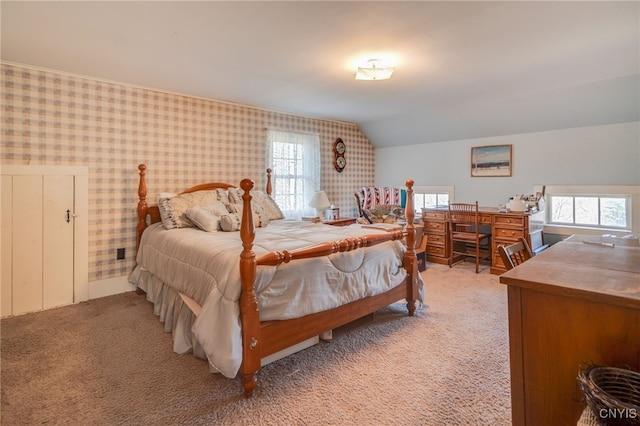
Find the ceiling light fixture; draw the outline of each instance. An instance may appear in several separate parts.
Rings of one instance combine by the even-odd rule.
[[[395,69],[394,67],[385,66],[380,59],[371,59],[366,62],[365,67],[358,67],[358,69],[355,78],[357,80],[384,80],[389,79],[393,73]]]

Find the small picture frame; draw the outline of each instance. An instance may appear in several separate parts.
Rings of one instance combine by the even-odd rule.
[[[328,221],[332,221],[339,220],[340,216],[339,212],[339,208],[333,207],[335,208],[330,208],[326,210],[325,215],[325,220]]]
[[[471,148],[471,177],[510,177],[512,174],[512,144],[506,145],[498,145],[474,147]]]

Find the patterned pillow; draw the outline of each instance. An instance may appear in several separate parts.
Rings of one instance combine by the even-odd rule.
[[[230,203],[230,201],[229,197],[228,190],[220,189],[216,189],[215,191],[217,196],[217,200],[222,202],[225,205]]]
[[[286,218],[283,213],[275,201],[266,192],[260,191],[252,191],[253,200],[257,205],[261,205],[267,215],[269,220],[278,220]]]
[[[217,200],[217,196],[216,191],[198,191],[192,193],[182,194],[169,198],[161,199],[158,205],[162,222],[165,228],[169,229],[189,227],[195,226],[186,215],[186,211],[190,208],[209,204]]]
[[[376,205],[369,209],[363,209],[363,212],[366,218],[372,223],[394,223],[398,221],[405,220],[404,214],[404,210],[402,207],[395,205]]]
[[[265,212],[269,220],[275,220],[284,219],[285,217],[278,205],[275,202],[266,192],[258,190],[251,191],[252,198],[251,202],[253,211]],[[233,204],[243,204],[242,196],[243,192],[240,188],[229,188],[229,201]]]
[[[269,222],[268,216],[261,207],[253,206],[253,223],[254,227],[266,227]],[[242,219],[243,205],[241,204],[231,204],[227,206],[230,212],[237,214]]]
[[[228,195],[229,203],[236,204],[242,204],[243,202],[242,198],[243,190],[239,188],[229,188],[228,193]]]

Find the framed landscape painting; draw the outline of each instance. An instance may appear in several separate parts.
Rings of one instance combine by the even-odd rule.
[[[508,177],[512,175],[512,145],[493,145],[493,146],[471,147],[471,177]]]

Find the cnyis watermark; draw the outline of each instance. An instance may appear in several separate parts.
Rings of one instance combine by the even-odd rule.
[[[618,408],[615,409],[611,408],[609,409],[603,408],[599,410],[598,415],[601,419],[636,419],[640,417],[638,411],[634,408],[626,408],[622,409]]]

